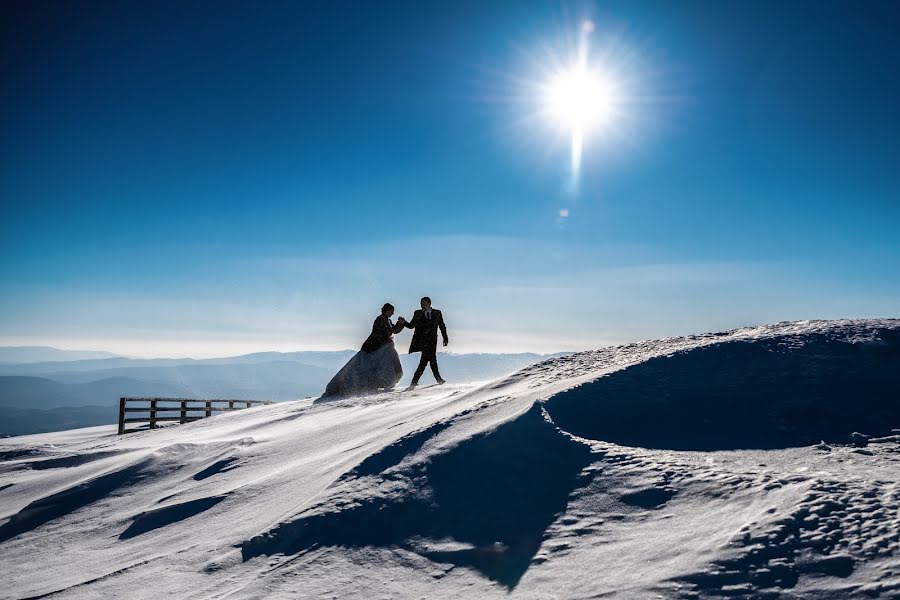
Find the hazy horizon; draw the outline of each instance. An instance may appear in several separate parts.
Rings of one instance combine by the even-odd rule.
[[[229,358],[251,354],[274,352],[282,353],[305,352],[355,352],[359,348],[349,347],[300,347],[287,345],[280,348],[251,344],[244,346],[236,346],[227,344],[219,345],[206,351],[184,352],[184,345],[172,344],[160,344],[157,351],[147,352],[147,346],[141,342],[105,345],[101,342],[96,346],[48,344],[38,344],[7,342],[0,338],[0,349],[33,347],[38,348],[47,348],[69,352],[106,352],[122,358],[143,359],[167,358],[172,359],[204,359]],[[459,355],[468,354],[528,354],[547,355],[594,350],[606,347],[663,338],[723,332],[744,327],[771,325],[782,321],[773,321],[766,323],[744,323],[723,329],[711,330],[688,330],[649,337],[629,339],[610,340],[593,346],[536,350],[521,349],[467,350],[445,348],[440,351]],[[895,319],[900,317],[893,315],[860,315],[848,317],[839,317],[839,319]],[[401,334],[395,337],[395,344],[400,354],[405,354],[409,340]],[[122,351],[115,348],[141,348],[144,353]],[[830,320],[824,317],[815,319],[794,319],[794,321]]]
[[[276,353],[287,354],[298,352],[356,352],[359,348],[290,348],[281,350],[269,348],[235,352],[204,354],[180,354],[176,353],[166,354],[130,354],[102,348],[72,347],[63,347],[58,345],[40,344],[16,344],[0,344],[0,350],[25,349],[44,349],[75,353],[82,352],[96,352],[110,354],[107,358],[152,359],[164,358],[177,360],[182,359],[202,359],[233,358],[242,356],[272,352]],[[526,354],[549,355],[570,352],[566,350],[543,352],[520,351],[516,352],[464,352],[443,350],[442,352],[458,355],[485,354]],[[403,348],[397,347],[401,354],[405,353]]]

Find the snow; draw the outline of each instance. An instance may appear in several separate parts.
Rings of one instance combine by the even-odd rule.
[[[900,320],[852,320],[796,322],[638,343],[552,359],[491,383],[437,386],[332,402],[296,401],[238,411],[187,424],[121,436],[108,426],[0,440],[0,597],[21,598],[52,594],[58,598],[141,597],[418,597],[623,598],[768,597],[811,598],[898,597],[900,587]]]

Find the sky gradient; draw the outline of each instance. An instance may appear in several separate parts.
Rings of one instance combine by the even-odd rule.
[[[783,320],[900,315],[900,7],[894,2],[509,2],[157,2],[6,2],[0,10],[0,115],[0,344],[108,350],[138,356],[214,356],[262,350],[337,349],[359,347],[383,301],[408,318],[423,293],[431,296],[447,318],[453,351],[558,351]],[[568,145],[537,119],[533,85],[543,79],[548,56],[566,57],[582,19],[592,19],[594,58],[612,62],[625,87],[623,114],[612,130],[587,141],[578,191],[567,185]]]

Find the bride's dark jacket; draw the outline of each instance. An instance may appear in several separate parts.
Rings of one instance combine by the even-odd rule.
[[[371,334],[362,345],[361,350],[367,353],[371,353],[391,341],[391,336],[403,330],[404,327],[402,323],[392,324],[389,318],[383,315],[379,315],[374,321]]]

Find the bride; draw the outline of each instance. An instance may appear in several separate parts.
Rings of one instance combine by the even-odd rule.
[[[403,373],[399,357],[391,336],[402,331],[406,322],[402,316],[395,325],[390,319],[394,313],[394,306],[387,302],[382,308],[381,313],[374,321],[371,333],[362,346],[360,351],[350,359],[346,365],[336,374],[328,384],[322,398],[338,398],[376,393],[380,390],[390,390],[397,384]]]

